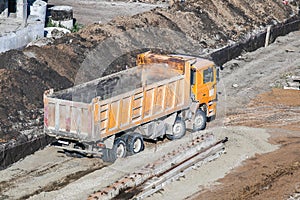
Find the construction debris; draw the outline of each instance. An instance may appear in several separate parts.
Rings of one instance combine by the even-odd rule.
[[[289,77],[287,81],[285,82],[287,82],[287,86],[284,86],[284,89],[287,89],[300,90],[300,76],[292,76],[290,77]]]

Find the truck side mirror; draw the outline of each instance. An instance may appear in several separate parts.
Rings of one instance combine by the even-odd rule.
[[[216,73],[216,79],[218,83],[220,79],[220,68],[218,66]],[[221,68],[221,70],[222,70],[222,69]]]

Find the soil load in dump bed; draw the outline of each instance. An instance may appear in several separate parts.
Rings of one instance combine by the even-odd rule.
[[[71,88],[53,93],[50,97],[65,100],[77,102],[87,103],[91,103],[93,98],[98,97],[102,100],[108,99],[114,96],[117,96],[134,90],[138,88],[171,78],[180,75],[179,72],[173,69],[167,64],[150,64],[148,65],[139,66],[122,71],[121,72],[104,77],[82,84],[75,86]]]

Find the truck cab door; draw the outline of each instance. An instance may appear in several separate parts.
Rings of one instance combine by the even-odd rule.
[[[208,103],[216,98],[216,75],[216,71],[214,67],[212,66],[199,70],[197,70],[196,77],[196,91],[197,89],[196,95],[196,99],[202,104],[204,103],[208,105]]]

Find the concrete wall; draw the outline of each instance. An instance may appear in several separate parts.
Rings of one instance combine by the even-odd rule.
[[[0,53],[3,52],[7,51],[11,49],[16,49],[21,48],[25,46],[32,41],[36,40],[36,39],[44,37],[44,23],[40,22],[33,22],[35,23],[31,23],[26,27],[10,33],[4,34],[0,37]]]
[[[0,18],[5,20],[0,26],[1,30],[0,31],[0,53],[7,51],[11,49],[17,49],[21,48],[25,46],[29,43],[39,38],[44,37],[44,29],[47,3],[41,0],[33,1],[35,0],[15,0],[16,4],[16,13],[11,17],[8,12],[8,0],[0,0]],[[32,4],[30,7],[34,10],[30,14],[28,21],[27,18],[27,8]],[[8,29],[5,24],[7,20],[10,27],[15,24],[15,28]],[[23,25],[21,26],[17,25],[20,23]]]
[[[18,19],[26,19],[27,17],[27,0],[17,0],[16,14]]]
[[[5,18],[10,16],[10,13],[8,13],[12,11],[9,10],[9,2],[15,2],[15,11],[13,11],[13,13],[15,13],[16,18],[20,19],[24,19],[27,18],[27,6],[28,8],[27,0],[0,0],[0,16],[1,18]]]

